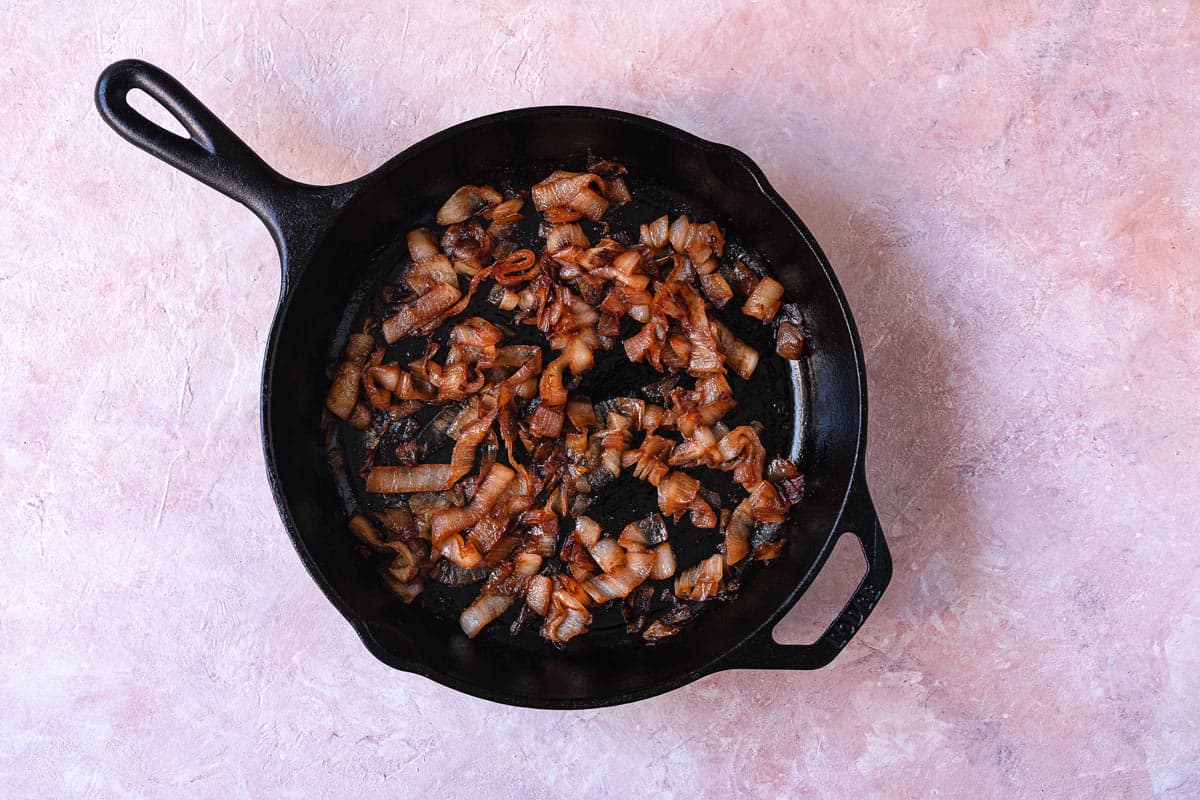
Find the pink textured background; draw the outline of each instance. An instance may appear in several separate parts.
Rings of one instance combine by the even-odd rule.
[[[878,3],[617,3],[569,14],[564,4],[139,2],[34,4],[0,15],[0,182],[0,793],[5,797],[610,797],[641,790],[654,797],[1200,796],[1200,558],[1198,547],[1200,144],[1200,11],[1190,2],[993,2],[976,14],[955,0]],[[838,270],[861,328],[871,379],[869,478],[898,565],[894,583],[860,635],[832,667],[814,674],[727,672],[633,707],[582,713],[526,712],[481,702],[377,664],[307,577],[280,526],[263,473],[257,419],[260,360],[279,285],[275,251],[251,213],[118,140],[92,109],[92,85],[103,65],[135,55],[171,70],[277,168],[313,183],[356,178],[410,142],[472,116],[528,104],[585,103],[645,113],[749,152],[812,228]],[[779,638],[795,642],[848,590],[845,570],[781,625]]]

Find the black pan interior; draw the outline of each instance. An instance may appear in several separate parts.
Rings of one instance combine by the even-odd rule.
[[[269,349],[264,396],[264,423],[269,461],[287,523],[307,563],[335,603],[356,623],[370,648],[388,664],[426,674],[456,688],[496,700],[542,706],[604,705],[665,691],[709,670],[747,635],[778,618],[806,586],[827,545],[853,469],[860,423],[857,360],[844,304],[812,240],[737,154],[662,126],[583,108],[501,115],[454,128],[406,151],[368,178],[284,300]],[[663,213],[715,220],[727,231],[733,252],[780,279],[801,308],[812,346],[798,369],[771,356],[770,340],[757,322],[733,313],[721,317],[765,356],[749,386],[734,385],[740,416],[765,422],[767,451],[793,454],[808,475],[808,494],[788,525],[789,548],[783,558],[748,575],[736,600],[709,608],[683,636],[650,648],[627,635],[614,615],[598,618],[592,632],[558,652],[532,632],[513,637],[497,622],[472,642],[458,631],[455,617],[464,599],[436,592],[408,607],[396,601],[358,554],[345,528],[346,510],[327,465],[320,420],[327,369],[382,281],[394,273],[403,255],[403,235],[414,226],[431,223],[434,210],[465,181],[527,186],[555,168],[582,169],[590,154],[617,158],[628,167],[635,201],[612,215],[613,228],[632,228]],[[582,388],[596,400],[641,387],[653,377],[619,359],[602,360]],[[609,530],[654,508],[653,495],[632,484],[615,486],[594,514]],[[682,566],[710,554],[718,539],[712,535],[679,554]]]

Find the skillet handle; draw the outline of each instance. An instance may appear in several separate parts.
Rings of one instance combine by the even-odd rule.
[[[117,133],[131,143],[250,208],[267,225],[280,252],[285,293],[290,281],[329,227],[333,219],[357,187],[354,183],[320,187],[299,183],[276,172],[170,74],[146,62],[129,58],[112,64],[101,73],[95,89],[95,101],[100,115]],[[135,88],[143,91],[169,111],[190,134],[188,139],[158,125],[131,107],[126,96]]]
[[[836,618],[814,643],[802,645],[783,645],[775,642],[772,628],[764,628],[718,664],[717,670],[736,668],[765,669],[816,669],[828,665],[846,646],[861,627],[877,603],[892,576],[892,560],[860,466],[859,471],[842,511],[838,524],[844,535],[853,535],[859,539],[867,564],[867,570],[853,595]]]

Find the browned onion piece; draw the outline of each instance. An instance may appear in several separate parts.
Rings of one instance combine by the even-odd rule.
[[[532,552],[536,552],[544,558],[549,558],[553,556],[556,548],[558,536],[558,516],[547,509],[534,509],[524,512],[519,519],[520,524],[526,528],[526,547]]]
[[[486,208],[501,203],[502,197],[499,192],[487,186],[464,185],[454,192],[438,211],[436,218],[437,224],[444,226],[463,222],[473,215]]]
[[[760,280],[751,293],[743,307],[743,313],[767,324],[773,320],[780,307],[784,291],[782,284],[770,277],[765,277]]]
[[[468,473],[473,465],[478,447],[487,436],[498,414],[499,404],[497,398],[492,394],[482,396],[479,405],[474,410],[475,418],[467,423],[456,420],[457,431],[453,436],[456,440],[451,456],[450,464],[453,469],[453,477],[455,481]]]
[[[608,179],[605,195],[608,201],[614,204],[621,204],[631,201],[633,198],[623,178],[618,176]]]
[[[753,528],[753,524],[748,512],[747,502],[743,501],[735,509],[726,522],[724,533],[725,554],[726,564],[733,565],[742,560],[750,551],[750,539]]]
[[[520,212],[524,204],[524,200],[518,196],[504,201],[493,207],[482,212],[483,216],[499,224],[513,224],[523,218]]]
[[[769,481],[763,480],[758,483],[751,492],[749,497],[743,502],[749,504],[749,512],[751,517],[755,522],[764,523],[781,523],[785,520],[790,506],[780,496],[774,487]]]
[[[342,359],[336,369],[326,397],[326,407],[334,414],[344,420],[349,418],[358,400],[359,384],[364,367],[374,348],[374,338],[367,334],[353,334],[348,338]]]
[[[675,574],[676,568],[676,562],[675,555],[669,542],[663,542],[655,547],[653,551],[655,559],[651,574],[651,577],[656,580],[662,580],[670,577]]]
[[[571,200],[570,207],[579,212],[584,217],[593,221],[599,221],[604,215],[609,205],[608,201],[600,194],[589,188],[584,188]]]
[[[483,561],[483,566],[489,569],[497,567],[508,559],[509,559],[520,543],[520,537],[515,535],[509,535],[500,539],[486,554]]]
[[[423,548],[418,548],[412,544],[398,541],[388,543],[390,548],[393,552],[393,556],[386,569],[390,576],[400,582],[409,582],[418,576],[422,562],[428,554],[427,549],[423,549],[424,543],[418,542]]]
[[[655,562],[655,556],[640,543],[629,538],[623,543],[614,538],[600,537],[600,526],[589,518],[582,516],[577,519],[577,537],[589,550],[590,554],[603,573],[588,580],[582,586],[594,602],[601,603],[625,597],[649,577]],[[629,526],[637,530],[636,526]]]
[[[612,570],[592,578],[584,584],[584,588],[595,603],[602,603],[625,597],[649,577],[655,562],[655,555],[645,552],[627,553],[625,562]]]
[[[767,469],[768,478],[772,481],[783,500],[789,505],[795,505],[802,499],[805,485],[804,477],[793,462],[780,458],[774,458]]]
[[[553,585],[551,579],[543,575],[534,575],[530,579],[526,595],[526,602],[531,609],[540,616],[544,616],[548,613]]]
[[[583,216],[582,212],[566,207],[556,207],[548,209],[544,212],[544,218],[548,223],[555,224],[579,221]]]
[[[644,360],[660,372],[663,368],[663,362],[661,353],[668,330],[667,320],[663,319],[653,319],[645,324],[639,332],[623,341],[623,346],[629,360],[636,363]]]
[[[592,519],[586,516],[580,515],[575,519],[575,535],[584,546],[590,549],[599,541],[602,535],[602,530],[600,525]]]
[[[479,520],[492,509],[516,477],[515,471],[503,464],[494,464],[483,481],[478,487],[469,505],[462,507],[448,507],[435,512],[431,520],[433,542],[436,548],[448,536],[461,532]]]
[[[578,255],[577,262],[580,267],[589,272],[595,271],[611,265],[616,258],[625,252],[626,248],[610,237],[604,237],[598,242]]]
[[[605,190],[605,181],[594,173],[574,173],[557,170],[541,182],[533,186],[531,192],[536,207],[542,211],[555,208],[567,207],[594,221],[601,219],[608,207],[608,201],[592,187]]]
[[[552,226],[546,235],[546,250],[552,253],[574,246],[586,249],[591,245],[579,224],[565,223]]]
[[[394,507],[385,509],[375,514],[380,523],[394,536],[405,538],[415,538],[419,535],[413,514],[407,507]]]
[[[704,601],[714,596],[721,590],[724,573],[724,560],[720,554],[716,554],[694,566],[683,571],[676,577],[674,590],[677,598],[698,601]]]
[[[754,549],[753,558],[756,561],[768,561],[776,559],[782,555],[787,543],[785,539],[764,542]]]
[[[685,252],[691,235],[691,223],[687,216],[685,215],[679,217],[670,224],[668,235],[671,246],[676,252],[681,253]]]
[[[453,262],[456,272],[466,272],[472,275],[481,268],[492,251],[494,242],[479,220],[473,219],[460,224],[451,225],[442,237],[441,245],[447,256]]]
[[[592,558],[584,541],[581,533],[578,528],[567,536],[559,553],[559,558],[568,568],[573,576],[579,579],[581,575],[584,580],[599,571],[599,567]],[[577,525],[582,517],[577,517]]]
[[[508,596],[482,594],[461,613],[459,620],[460,627],[468,637],[473,638],[487,625],[500,616],[512,606],[514,599]]]
[[[720,256],[725,246],[725,236],[714,222],[699,224],[692,224],[687,245],[687,251],[692,261],[698,265],[709,261],[712,256]],[[713,263],[713,268],[717,267]]]
[[[646,624],[646,618],[649,612],[654,593],[653,587],[643,584],[628,595],[621,605],[621,612],[626,625],[627,632],[633,634],[640,633]]]
[[[395,342],[427,324],[449,308],[458,300],[461,294],[457,287],[446,284],[436,284],[424,294],[404,305],[392,316],[383,322],[382,331],[385,339],[389,344]]]
[[[462,532],[481,520],[497,503],[515,477],[514,470],[500,464],[494,464],[467,507],[448,507],[435,512],[431,519],[431,537],[434,551],[463,567],[469,568],[477,566],[482,559],[482,553],[473,542],[463,539]]]
[[[714,426],[727,413],[735,407],[736,403],[732,397],[732,390],[724,376],[713,374],[697,379],[695,391],[687,391],[680,389],[673,390],[668,398],[669,407],[663,424],[672,425],[685,437],[692,436],[697,425]]]
[[[444,284],[457,287],[457,277],[458,273],[448,257],[439,253],[434,257],[420,261],[415,261],[407,267],[404,273],[404,281],[412,291],[418,295],[422,295],[438,284]]]
[[[798,360],[802,355],[804,343],[803,333],[799,326],[789,320],[781,320],[776,332],[775,347],[776,353],[782,358],[790,360]]]
[[[697,376],[707,374],[724,372],[723,360],[710,325],[703,298],[686,284],[679,284],[680,298],[685,305],[687,317],[685,325],[691,347],[689,355],[688,372]]]
[[[759,360],[758,352],[735,336],[732,332],[719,321],[711,318],[709,322],[716,341],[717,346],[725,360],[725,364],[744,380],[748,380],[755,370]]]
[[[657,641],[677,635],[694,614],[693,607],[681,603],[666,611],[645,630],[643,637],[647,642],[652,644]]]
[[[590,599],[578,582],[569,576],[560,573],[552,576],[553,588],[548,612],[541,630],[542,636],[553,643],[561,645],[578,635],[584,633],[591,622],[592,617],[586,606]]]
[[[735,291],[739,294],[746,296],[752,292],[760,279],[757,275],[746,266],[744,262],[738,260],[731,266],[726,265],[721,268],[724,276]]]
[[[636,478],[647,482],[657,488],[670,469],[665,461],[674,444],[671,440],[652,434],[647,434],[639,447],[625,452],[622,456],[622,466],[633,467],[633,473]]]
[[[623,456],[632,438],[631,428],[633,423],[629,418],[614,412],[607,415],[607,426],[597,433],[601,443],[603,464],[613,476],[620,474]]]
[[[514,558],[508,571],[508,579],[504,581],[504,585],[499,585],[497,572],[493,572],[479,597],[460,614],[460,627],[471,639],[485,626],[503,614],[514,603],[516,595],[524,593],[530,579],[540,567],[542,560],[539,555],[528,553],[518,553]]]
[[[690,436],[682,442],[674,447],[669,458],[669,464],[673,466],[718,466],[726,460],[719,449],[717,437],[709,426],[697,425]]]
[[[546,403],[542,403],[537,406],[526,420],[527,428],[532,435],[544,438],[555,437],[559,436],[562,430],[564,418],[564,410],[562,406],[552,406]]]
[[[478,317],[471,317],[458,324],[451,330],[450,337],[452,352],[460,352],[462,348],[473,348],[474,355],[480,355],[501,342],[504,336],[503,332],[492,323]]]
[[[675,636],[681,631],[681,627],[666,624],[657,620],[650,624],[642,634],[643,638],[648,642],[652,643]]]
[[[566,416],[576,431],[584,432],[599,425],[595,409],[591,403],[583,400],[572,400],[566,404]]]
[[[414,466],[376,466],[368,474],[366,485],[367,492],[391,494],[444,491],[450,489],[454,482],[452,467],[448,464],[421,464]]]
[[[749,426],[738,426],[725,435],[717,445],[723,469],[732,470],[734,479],[746,489],[751,490],[762,480],[765,457],[765,450],[755,429]]]
[[[664,215],[652,222],[641,226],[640,231],[640,241],[645,245],[657,249],[663,248],[668,244],[669,224],[668,216]]]
[[[698,494],[701,487],[698,480],[680,471],[672,471],[665,476],[658,485],[658,499],[660,511],[676,521],[686,512],[690,512],[693,525],[701,528],[716,527],[716,518],[712,509]]]
[[[767,465],[766,470],[766,477],[773,482],[777,484],[782,480],[795,477],[799,475],[799,470],[795,463],[788,459],[778,456],[771,459]]]
[[[372,406],[382,410],[386,410],[392,407],[390,394],[398,388],[402,374],[402,370],[398,364],[376,365],[368,367],[363,374],[362,381],[363,390]],[[381,347],[378,352],[383,352]]]
[[[414,262],[421,263],[440,257],[441,254],[431,231],[425,228],[417,228],[412,230],[407,234],[406,241],[410,257]]]
[[[708,274],[703,274],[698,277],[701,288],[709,302],[719,309],[723,308],[733,297],[733,291],[726,279],[716,271]]]
[[[348,527],[352,534],[364,544],[375,550],[382,550],[387,549],[387,544],[380,536],[372,522],[364,514],[353,514],[348,523]]]

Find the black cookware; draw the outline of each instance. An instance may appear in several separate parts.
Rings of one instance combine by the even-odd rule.
[[[861,347],[849,308],[828,261],[807,229],[746,155],[644,117],[593,107],[547,107],[513,110],[459,124],[411,146],[365,177],[337,186],[308,186],[277,174],[177,81],[151,64],[128,59],[109,66],[98,79],[95,99],[102,117],[125,139],[252,209],[269,228],[281,254],[282,290],[265,357],[261,401],[263,442],[268,476],[285,527],[313,578],[375,656],[392,667],[420,674],[456,689],[498,702],[534,707],[579,708],[618,704],[656,695],[718,671],[736,668],[811,669],[825,666],[844,648],[872,610],[891,577],[892,563],[865,483],[866,379]],[[526,185],[555,167],[580,168],[590,153],[616,157],[630,169],[631,189],[659,214],[685,211],[717,221],[747,254],[755,254],[787,288],[787,299],[798,304],[809,336],[805,360],[775,376],[773,408],[784,414],[782,435],[807,476],[806,495],[785,526],[789,545],[781,558],[754,573],[734,601],[712,605],[684,634],[650,648],[616,626],[580,637],[559,652],[533,634],[514,637],[499,629],[468,641],[453,621],[418,602],[406,607],[390,595],[346,534],[346,511],[327,466],[320,425],[327,367],[342,345],[351,321],[391,266],[384,257],[409,228],[424,223],[458,185],[518,177]],[[866,556],[867,572],[848,604],[816,643],[780,646],[771,630],[808,588],[843,533],[856,535]],[[191,135],[188,139],[169,132],[132,109],[126,95],[139,88],[167,108]]]

